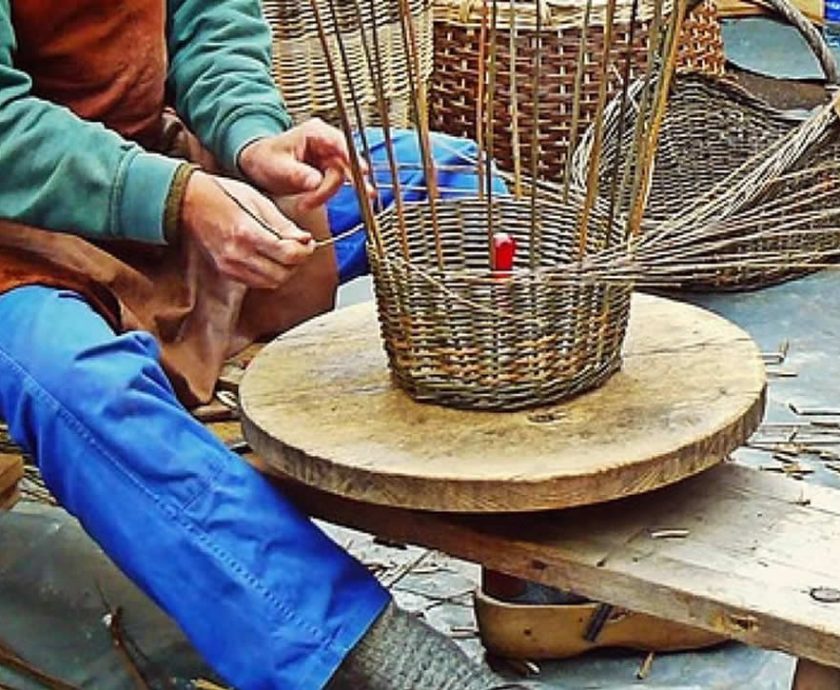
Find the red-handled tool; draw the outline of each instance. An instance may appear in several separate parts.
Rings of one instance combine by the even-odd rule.
[[[500,278],[507,277],[512,273],[517,245],[516,241],[512,236],[505,232],[497,232],[493,234],[493,275]]]

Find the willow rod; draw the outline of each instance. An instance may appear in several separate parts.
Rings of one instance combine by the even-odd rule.
[[[511,131],[514,181],[514,194],[517,199],[522,198],[522,166],[520,142],[518,85],[517,72],[517,44],[518,30],[516,18],[516,0],[510,0],[510,13],[511,17],[509,27],[509,55],[510,105]]]
[[[425,87],[422,83],[422,78],[416,39],[411,22],[411,16],[407,0],[400,0],[399,4],[401,32],[404,49],[406,54],[407,70],[410,88],[410,100],[418,130],[418,141],[424,167],[433,232],[436,256],[439,269],[443,271],[444,265],[441,236],[437,208],[438,195],[436,173],[432,154],[428,121],[426,109]]]
[[[572,107],[572,116],[563,185],[563,201],[567,203],[571,180],[572,160],[578,143],[581,115],[581,107],[583,80],[583,76],[585,72],[588,41],[588,36],[593,0],[587,0],[581,29],[580,40],[574,83]]]
[[[481,21],[479,30],[478,69],[478,75],[476,91],[475,116],[476,138],[478,157],[476,173],[477,177],[478,196],[482,199],[484,192],[484,167],[483,160],[485,155],[492,156],[492,150],[488,153],[485,149],[484,131],[485,127],[485,96],[486,72],[487,32],[488,13],[487,0],[482,0],[481,13]]]
[[[486,171],[487,217],[487,226],[490,266],[491,270],[495,265],[493,197],[493,170],[494,148],[494,109],[496,85],[498,25],[498,11],[497,0],[491,0],[490,43],[490,56],[487,95],[487,154],[485,159]]]
[[[627,189],[632,175],[632,181],[631,193],[634,197],[638,187],[638,155],[646,134],[648,113],[652,106],[653,98],[653,87],[657,66],[656,62],[658,53],[661,48],[663,39],[661,27],[662,21],[662,3],[658,0],[654,4],[654,15],[651,21],[648,32],[648,48],[646,62],[647,68],[640,96],[633,140],[628,159],[630,162],[626,165],[618,195],[618,199],[623,202],[626,197]],[[629,237],[629,229],[625,227],[625,238]],[[618,145],[622,147],[623,143],[619,141]]]
[[[622,86],[617,136],[618,147],[613,166],[610,184],[610,189],[608,213],[608,227],[612,228],[616,213],[617,199],[619,188],[619,176],[621,169],[624,133],[626,125],[626,118],[635,36],[639,5],[639,0],[632,1],[627,44],[622,76]],[[607,246],[611,243],[612,233],[608,232],[606,236]],[[632,161],[628,158],[625,162],[625,171]]]
[[[533,99],[533,124],[530,151],[531,189],[530,202],[529,262],[532,269],[536,268],[538,261],[539,228],[537,221],[537,189],[536,180],[538,179],[540,150],[539,140],[540,104],[539,92],[542,67],[541,53],[542,45],[542,13],[541,0],[536,0],[536,9],[534,70],[532,83]]]
[[[376,0],[369,0],[372,22],[372,34],[373,52],[372,56],[364,27],[364,23],[361,9],[360,0],[353,0],[357,18],[360,28],[363,48],[374,88],[382,129],[388,164],[396,209],[400,243],[404,257],[408,259],[410,255],[407,231],[404,217],[402,192],[398,166],[394,149],[391,129],[390,116],[384,93],[381,50],[375,18],[376,14]],[[375,169],[372,159],[370,165],[371,174],[375,179]]]
[[[335,30],[336,42],[349,90],[350,99],[353,107],[357,125],[356,130],[362,144],[363,154],[370,171],[372,168],[372,158],[365,127],[364,119],[354,81],[351,77],[351,67],[342,34],[342,30],[334,1],[328,3]],[[371,175],[371,183],[376,191],[375,176]],[[359,29],[362,35],[364,34],[364,25],[360,22]],[[377,200],[379,195],[377,190]]]
[[[652,181],[652,170],[658,146],[658,139],[667,106],[671,83],[676,67],[679,45],[679,34],[686,12],[686,0],[675,0],[675,6],[672,10],[666,42],[667,55],[662,70],[657,88],[656,100],[650,128],[639,160],[641,185],[637,194],[633,199],[629,220],[630,237],[637,238],[640,232],[643,214]]]
[[[329,48],[329,44],[320,11],[316,0],[310,0],[315,19],[331,82],[335,93],[336,101],[349,155],[352,175],[365,225],[369,235],[373,241],[380,256],[385,254],[380,231],[371,201],[366,192],[367,184],[355,146],[352,129],[347,112],[343,94]]]
[[[588,242],[588,232],[591,213],[599,190],[599,172],[604,132],[603,117],[607,102],[607,89],[615,20],[616,0],[608,0],[604,33],[604,44],[602,62],[600,66],[598,97],[594,125],[593,143],[586,184],[586,195],[583,208],[580,215],[578,227],[578,253],[581,258],[585,255]]]

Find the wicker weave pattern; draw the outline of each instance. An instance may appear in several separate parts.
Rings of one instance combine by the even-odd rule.
[[[331,86],[326,58],[317,34],[316,26],[309,3],[287,3],[265,0],[263,10],[273,32],[273,74],[291,115],[298,122],[316,115],[335,123],[336,100]],[[404,48],[402,31],[398,19],[398,3],[377,1],[375,22],[382,59],[382,75],[376,79],[389,102],[394,126],[408,126],[410,119],[407,94],[410,82]],[[339,23],[351,70],[349,76],[341,72],[342,87],[346,96],[350,96],[349,83],[353,85],[358,102],[369,124],[376,123],[376,93],[365,53],[362,33],[355,14],[356,4],[352,2],[339,7]],[[430,0],[411,0],[412,24],[419,50],[421,79],[428,82],[433,67],[432,13]],[[336,65],[342,65],[333,27],[331,23],[331,56]],[[363,14],[368,44],[372,49],[371,14]],[[324,2],[323,17],[331,17]]]
[[[493,277],[487,266],[487,201],[475,199],[440,202],[437,215],[443,251],[443,270],[438,267],[428,204],[411,204],[405,209],[405,224],[412,229],[409,262],[404,261],[395,214],[388,211],[379,218],[386,247],[383,256],[369,250],[384,342],[393,374],[399,385],[417,400],[475,409],[512,409],[553,403],[599,385],[620,367],[620,352],[627,325],[632,287],[626,283],[572,283],[560,286],[541,279],[539,271],[516,273],[510,277]],[[553,268],[573,260],[577,250],[575,223],[579,209],[554,203],[543,203],[537,220],[543,239],[538,258],[538,267]],[[503,196],[493,202],[494,225],[517,238],[522,264],[529,253],[530,203]],[[606,221],[598,215],[591,238],[592,247],[602,240],[607,230]]]
[[[646,232],[651,232],[662,222],[678,218],[691,206],[691,202],[710,194],[726,195],[729,190],[724,183],[730,175],[794,131],[803,121],[771,107],[733,82],[717,79],[713,80],[698,74],[682,74],[673,89],[661,135],[645,219]],[[714,253],[695,257],[700,266],[692,277],[681,279],[683,287],[724,290],[756,288],[800,275],[808,269],[803,263],[819,263],[840,249],[840,237],[834,217],[808,224],[805,232],[765,235],[760,224],[751,228],[742,241],[727,245],[725,257]],[[816,181],[814,172],[800,178],[775,182],[759,194],[742,200],[733,200],[729,217],[759,217],[765,204],[791,197]],[[786,172],[790,173],[840,161],[840,129],[834,127],[822,141],[799,158]],[[605,190],[617,153],[618,109],[613,103],[605,115],[606,134],[599,175]],[[760,268],[731,267],[733,257],[758,254],[776,257],[776,265]],[[590,142],[583,143],[575,162],[574,174],[575,186],[584,186]],[[798,205],[796,214],[827,207],[840,207],[840,189],[835,190],[815,204]],[[828,179],[837,179],[837,171],[831,165],[823,170]],[[632,127],[625,133],[623,151],[631,147]],[[625,210],[629,204],[629,192],[618,203]],[[777,224],[781,221],[775,217],[768,222]],[[790,256],[790,266],[783,259]],[[715,268],[725,262],[727,267]]]
[[[515,142],[512,120],[510,32],[503,20],[499,22],[497,84],[494,112],[497,129],[493,147],[495,159],[503,169],[514,170],[517,147],[523,169],[530,170],[532,133],[536,124],[540,130],[539,176],[558,181],[564,174],[572,121],[575,76],[581,37],[582,12],[579,3],[574,6],[547,3],[552,13],[543,29],[541,55],[543,69],[540,87],[539,112],[535,113],[532,74],[538,43],[533,24],[518,16],[515,47],[517,67],[514,74],[519,137]],[[478,90],[481,3],[464,4],[453,0],[438,0],[435,9],[435,57],[430,100],[432,129],[460,136],[476,136],[476,101]],[[711,0],[706,0],[687,17],[681,40],[680,63],[683,68],[699,69],[717,74],[722,73],[725,61],[717,11]],[[587,35],[587,64],[581,96],[581,128],[586,127],[596,113],[599,87],[599,65],[603,49],[604,33],[596,15]],[[643,73],[646,67],[647,23],[641,23],[636,32],[631,62],[634,76]],[[626,46],[629,23],[626,5],[617,14],[615,45]],[[613,94],[620,86],[620,68],[624,58],[623,50],[614,60],[610,73],[609,92]],[[500,14],[507,3],[499,3]],[[533,8],[535,3],[518,3]]]

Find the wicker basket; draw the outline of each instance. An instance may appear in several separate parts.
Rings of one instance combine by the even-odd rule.
[[[756,218],[771,204],[778,203],[819,182],[836,179],[838,188],[821,197],[818,205],[798,206],[797,212],[835,207],[840,211],[840,124],[835,120],[812,146],[802,149],[793,137],[806,118],[776,109],[732,81],[698,74],[680,74],[674,84],[660,136],[643,228],[647,235],[667,225],[693,233],[705,227],[726,242],[725,249],[693,254],[696,265],[689,274],[675,276],[675,282],[686,289],[719,290],[756,289],[807,273],[809,264],[820,265],[840,250],[840,230],[833,214],[788,234],[763,232],[761,225],[733,237],[721,233],[722,221]],[[624,126],[624,141],[620,150],[617,144],[620,107],[619,97],[605,111],[605,135],[603,155],[600,160],[601,190],[607,189],[618,151],[627,151],[632,144],[633,126]],[[785,146],[790,150],[786,161],[773,177],[784,175],[785,180],[747,187],[738,183],[770,157],[784,154]],[[573,171],[573,185],[584,188],[593,140],[589,133],[577,151]],[[829,51],[818,44],[815,49],[827,73],[836,74],[836,65]],[[705,202],[715,203],[720,212],[697,223],[696,208]],[[736,266],[738,256],[766,256],[765,266],[748,265]],[[623,211],[629,207],[629,190],[618,202]],[[632,108],[627,109],[626,122],[632,124]],[[794,177],[795,172],[816,169],[820,170]],[[765,227],[782,222],[775,217]]]
[[[553,282],[538,269],[554,268],[573,261],[578,251],[576,226],[580,206],[541,201],[537,222],[542,240],[536,253],[537,270],[518,270],[505,277],[493,276],[488,267],[488,201],[475,198],[438,202],[437,218],[443,258],[442,269],[437,260],[430,207],[427,203],[408,204],[404,214],[405,224],[411,228],[408,261],[403,252],[396,213],[387,211],[379,218],[385,252],[369,251],[383,338],[392,372],[397,384],[417,400],[470,409],[509,410],[554,403],[599,385],[620,367],[620,355],[628,318],[632,285],[616,281]],[[493,225],[516,238],[522,265],[528,263],[531,209],[528,201],[504,196],[493,201]],[[590,231],[590,249],[600,244],[609,229],[603,214],[596,211]],[[621,233],[615,225],[612,238]]]
[[[399,0],[360,4],[365,33],[363,37],[355,2],[338,4],[338,25],[350,68],[350,80],[340,69],[343,92],[349,97],[349,83],[353,84],[356,102],[360,105],[366,123],[375,124],[379,121],[374,82],[380,85],[388,102],[391,122],[394,126],[408,126],[412,119],[407,96],[410,84],[399,13]],[[313,11],[307,2],[300,3],[287,0],[263,0],[263,12],[273,32],[273,74],[291,115],[298,122],[317,115],[330,122],[336,122],[337,105]],[[432,69],[432,17],[431,0],[409,0],[411,22],[418,46],[421,79],[428,82]],[[327,29],[334,65],[341,66],[342,62],[336,37],[336,29],[326,0],[319,0],[319,8]],[[380,51],[382,71],[373,82],[365,50],[365,39],[372,54],[375,48],[371,27],[375,27]]]
[[[564,176],[572,121],[575,80],[585,4],[543,0],[542,42],[541,55],[543,74],[540,85],[539,112],[535,114],[532,78],[535,52],[537,48],[535,2],[516,3],[515,55],[517,67],[514,72],[518,136],[514,134],[513,117],[510,36],[511,19],[507,3],[499,3],[497,50],[497,92],[494,105],[495,128],[494,155],[501,168],[513,170],[517,147],[523,169],[530,170],[531,138],[536,123],[539,129],[540,152],[539,175],[545,179],[559,181]],[[433,129],[459,136],[476,137],[476,103],[479,74],[478,61],[483,5],[475,0],[435,0],[435,55],[430,97],[430,115]],[[680,67],[722,74],[725,62],[717,9],[711,0],[703,0],[686,19],[681,39]],[[581,95],[581,129],[589,123],[597,111],[600,66],[604,36],[604,7],[596,3],[587,36],[587,60]],[[640,17],[643,21],[634,34],[633,75],[645,71],[648,23],[653,7],[643,2]],[[626,45],[630,21],[630,2],[622,0],[616,18],[615,32],[620,45]],[[610,93],[620,86],[621,52],[610,72]]]

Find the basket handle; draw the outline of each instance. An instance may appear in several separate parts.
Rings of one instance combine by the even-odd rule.
[[[822,35],[796,5],[788,0],[762,0],[767,4],[797,29],[806,41],[819,62],[829,84],[835,86],[840,85],[840,69],[833,53],[826,43]]]

